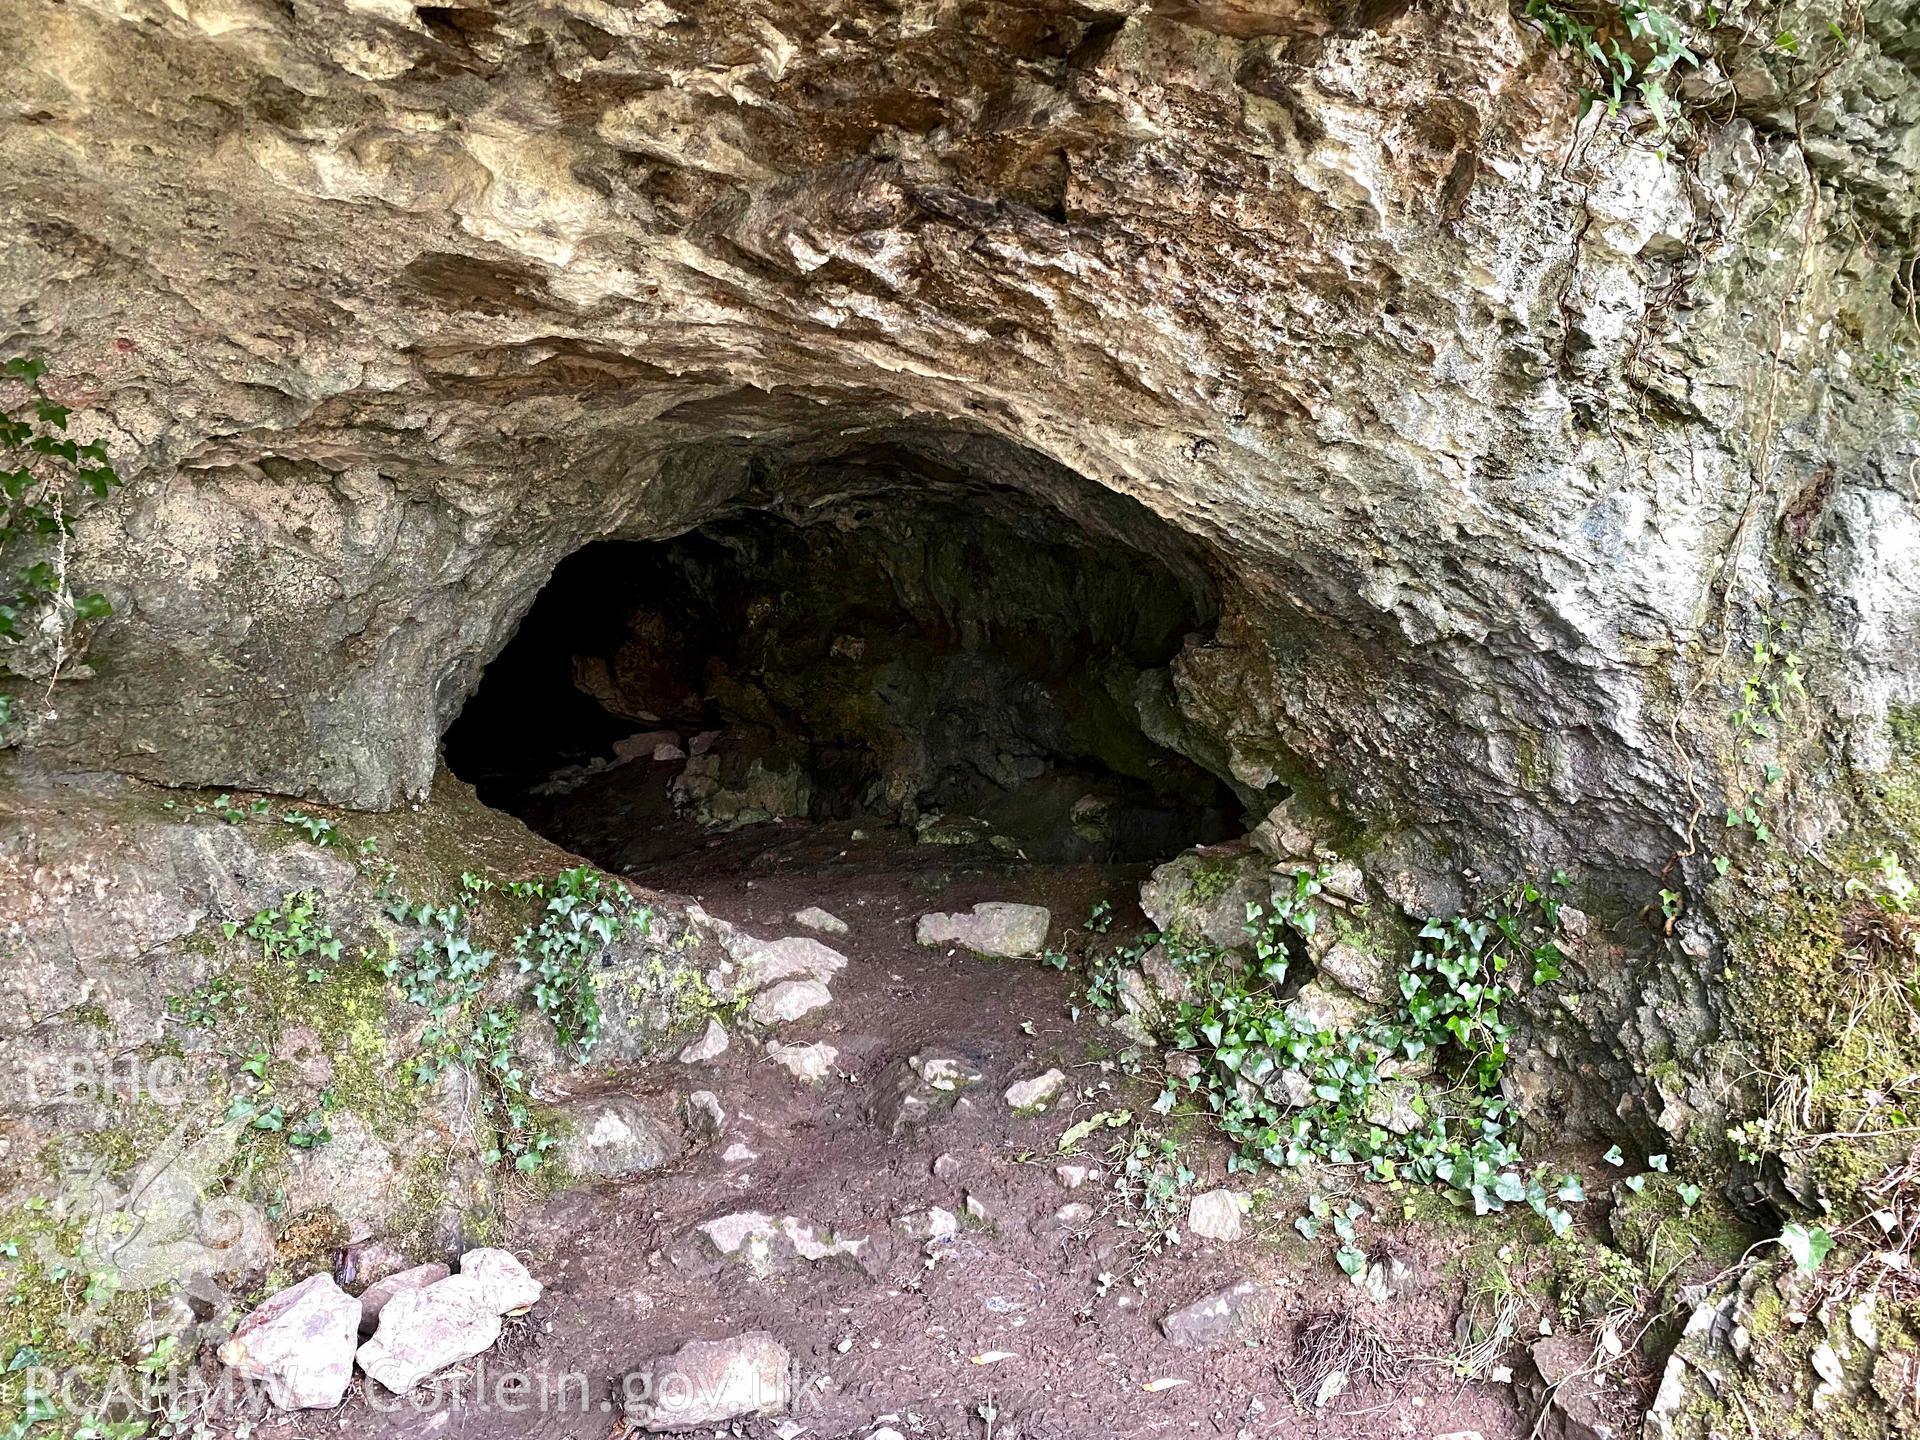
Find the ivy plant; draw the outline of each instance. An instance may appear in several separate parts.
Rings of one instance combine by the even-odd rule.
[[[420,1053],[410,1064],[414,1083],[429,1084],[452,1066],[465,1065],[478,1077],[480,1098],[494,1137],[481,1156],[488,1165],[510,1158],[516,1170],[531,1172],[545,1166],[558,1139],[544,1126],[532,1100],[518,1035],[521,1014],[511,1005],[483,1003],[497,972],[498,954],[472,941],[473,907],[497,890],[514,900],[544,901],[539,916],[516,934],[511,947],[522,971],[533,978],[529,991],[535,1008],[551,1022],[560,1043],[585,1056],[598,1038],[603,1020],[592,975],[606,949],[631,932],[648,933],[652,912],[588,867],[578,867],[549,878],[499,883],[468,871],[460,877],[460,900],[446,905],[419,904],[394,890],[391,869],[382,884],[388,916],[419,931],[411,952],[389,959],[383,970],[409,1002],[430,1011]]]
[[[0,379],[11,393],[0,413],[0,671],[55,677],[83,652],[91,627],[111,613],[111,603],[99,592],[79,592],[70,587],[66,560],[73,515],[90,499],[104,498],[121,481],[99,439],[81,443],[67,433],[71,410],[54,399],[45,386],[46,363],[37,357],[17,357],[0,365]],[[0,732],[16,720],[12,699],[0,694]]]
[[[1677,113],[1666,84],[1677,66],[1699,64],[1678,22],[1671,15],[1641,0],[1621,0],[1617,3],[1557,3],[1553,0],[1527,0],[1521,14],[1538,25],[1557,48],[1577,54],[1588,63],[1597,80],[1581,91],[1583,117],[1595,104],[1604,104],[1610,115],[1633,98],[1643,104],[1662,133],[1671,128]]]
[[[585,1057],[597,1041],[602,1027],[602,1011],[591,974],[594,961],[631,929],[644,936],[650,928],[652,913],[618,889],[619,903],[603,888],[600,875],[586,866],[560,872],[547,888],[545,908],[539,920],[516,936],[512,946],[522,971],[532,974],[535,1006],[552,1022],[560,1042]]]
[[[1502,1011],[1520,983],[1547,984],[1559,977],[1564,956],[1556,940],[1562,876],[1541,887],[1528,882],[1484,913],[1427,923],[1397,978],[1399,1006],[1346,1028],[1325,1028],[1309,1009],[1294,1004],[1287,983],[1292,955],[1315,931],[1324,876],[1303,870],[1271,905],[1249,904],[1246,929],[1253,958],[1155,933],[1094,961],[1087,994],[1097,1008],[1117,1008],[1122,971],[1156,944],[1187,982],[1171,1026],[1171,1045],[1207,1061],[1180,1081],[1238,1147],[1237,1168],[1351,1165],[1378,1181],[1443,1185],[1479,1214],[1525,1203],[1563,1234],[1573,1223],[1564,1206],[1583,1198],[1578,1178],[1525,1173],[1510,1134],[1514,1115],[1500,1091],[1511,1031]]]

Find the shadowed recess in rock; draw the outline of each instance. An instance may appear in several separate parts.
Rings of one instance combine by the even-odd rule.
[[[1014,859],[1150,859],[1232,833],[1241,814],[1231,790],[1190,760],[1148,737],[1142,721],[1167,690],[1166,664],[1216,617],[1205,572],[1086,529],[1023,490],[917,482],[888,493],[865,483],[885,468],[842,464],[819,467],[804,497],[757,498],[673,540],[596,542],[562,563],[446,738],[448,762],[489,800],[602,863],[630,867],[696,846],[704,835],[772,820],[869,821],[912,827],[924,841],[990,844]],[[1158,525],[1143,509],[1130,524]]]

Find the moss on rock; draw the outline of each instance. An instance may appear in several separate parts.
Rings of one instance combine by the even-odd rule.
[[[1754,906],[1734,941],[1726,978],[1731,1014],[1771,1105],[1771,1112],[1744,1128],[1749,1149],[1777,1152],[1786,1167],[1789,1186],[1806,1201],[1849,1215],[1860,1211],[1865,1186],[1880,1176],[1903,1148],[1867,1133],[1889,1129],[1888,1110],[1920,1068],[1920,1027],[1907,997],[1917,956],[1911,929],[1869,901],[1846,892],[1846,878],[1805,870],[1770,873],[1773,899]]]
[[[1702,1193],[1689,1205],[1683,1193],[1683,1182],[1672,1175],[1648,1175],[1638,1193],[1620,1185],[1608,1224],[1619,1249],[1640,1261],[1655,1276],[1678,1270],[1684,1280],[1698,1280],[1732,1266],[1745,1254],[1757,1236],[1715,1195]]]
[[[1920,1430],[1912,1399],[1920,1369],[1920,1303],[1871,1290],[1829,1298],[1822,1282],[1778,1261],[1762,1263],[1746,1275],[1728,1304],[1732,1346],[1727,1345],[1716,1327],[1689,1334],[1678,1350],[1685,1390],[1662,1416],[1657,1432],[1667,1440],[1709,1440],[1753,1436],[1785,1440],[1913,1440]]]

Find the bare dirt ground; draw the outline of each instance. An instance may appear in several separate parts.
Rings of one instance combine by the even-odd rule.
[[[1518,1440],[1527,1433],[1507,1386],[1462,1384],[1437,1362],[1452,1346],[1462,1284],[1452,1268],[1457,1231],[1382,1221],[1367,1230],[1374,1253],[1398,1256],[1415,1277],[1393,1301],[1371,1302],[1292,1227],[1299,1200],[1256,1208],[1246,1237],[1229,1245],[1182,1237],[1154,1254],[1138,1208],[1116,1192],[1106,1139],[1089,1139],[1075,1159],[1100,1165],[1103,1177],[1069,1194],[1056,1174],[1061,1134],[1077,1119],[1122,1107],[1144,1116],[1159,1083],[1122,1074],[1111,1059],[1121,1042],[1077,1005],[1078,979],[1035,961],[997,961],[917,946],[912,930],[919,914],[997,898],[1049,905],[1058,937],[1107,897],[1126,926],[1140,868],[1008,866],[971,852],[852,839],[850,827],[763,828],[644,871],[644,884],[697,895],[710,912],[765,938],[801,933],[792,913],[817,904],[848,922],[848,935],[825,938],[848,957],[830,1006],[780,1029],[781,1042],[826,1041],[838,1050],[834,1076],[815,1088],[801,1084],[742,1032],[716,1062],[607,1071],[604,1086],[640,1094],[712,1089],[727,1113],[724,1133],[669,1170],[526,1201],[504,1240],[546,1285],[545,1298],[455,1390],[447,1383],[410,1405],[360,1379],[342,1411],[271,1419],[252,1433],[267,1436],[596,1437],[622,1434],[620,1377],[688,1341],[766,1330],[792,1353],[798,1393],[789,1415],[692,1432],[757,1437],[865,1437],[887,1428],[907,1436],[1054,1440],[1078,1436],[1431,1437],[1474,1431],[1486,1440]],[[966,1057],[984,1076],[950,1109],[894,1140],[870,1118],[874,1086],[890,1064],[929,1046]],[[1156,1326],[1162,1315],[1246,1276],[1284,1286],[1284,1311],[1242,1345],[1204,1351],[1175,1348]],[[857,1254],[809,1262],[778,1246],[765,1273],[717,1254],[695,1226],[743,1210],[804,1219],[822,1235],[865,1239]],[[1316,1408],[1311,1339],[1329,1312],[1375,1330],[1403,1372],[1381,1384],[1356,1373],[1347,1389]],[[1046,1114],[1015,1115],[1001,1097],[1006,1085],[1057,1065],[1072,1087]],[[1226,1152],[1199,1123],[1170,1117],[1201,1190],[1226,1179]],[[899,1232],[895,1219],[937,1205],[961,1218],[956,1234],[927,1244]],[[497,1376],[515,1368],[565,1394],[561,1409],[499,1395]]]

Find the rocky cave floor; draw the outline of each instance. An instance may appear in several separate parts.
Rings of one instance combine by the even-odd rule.
[[[458,1371],[404,1402],[359,1379],[343,1410],[274,1416],[258,1435],[575,1436],[621,1433],[621,1376],[690,1340],[768,1331],[794,1355],[796,1398],[787,1416],[697,1431],[746,1436],[1063,1436],[1242,1435],[1521,1437],[1532,1428],[1509,1384],[1462,1382],[1449,1369],[1465,1283],[1457,1224],[1382,1220],[1365,1226],[1370,1259],[1394,1265],[1393,1295],[1369,1300],[1292,1227],[1300,1199],[1261,1194],[1239,1241],[1204,1242],[1185,1230],[1186,1194],[1155,1222],[1123,1179],[1132,1129],[1061,1152],[1060,1136],[1077,1121],[1122,1108],[1146,1118],[1159,1080],[1122,1070],[1119,1039],[1079,1003],[1080,978],[1035,960],[997,960],[915,944],[916,917],[996,899],[1047,905],[1058,935],[1103,898],[1117,906],[1117,928],[1145,922],[1129,901],[1148,867],[1011,865],[988,851],[916,844],[901,832],[788,822],[749,827],[643,873],[645,884],[696,896],[709,913],[764,938],[807,933],[791,917],[815,905],[846,921],[847,934],[820,936],[848,957],[830,1005],[778,1029],[779,1044],[827,1043],[837,1052],[827,1079],[804,1084],[740,1033],[715,1061],[609,1068],[603,1093],[655,1097],[711,1089],[726,1114],[719,1133],[666,1170],[518,1202],[504,1240],[546,1285],[545,1297],[484,1365],[543,1377],[588,1376],[587,1405],[539,1415],[463,1395]],[[1247,1278],[1268,1287],[1279,1312],[1249,1320],[1245,1338],[1222,1348],[1184,1349],[1162,1332],[1162,1318]],[[698,1226],[750,1212],[802,1220],[821,1241],[864,1240],[856,1252],[809,1261],[778,1239],[763,1264],[718,1255]],[[913,1057],[950,1057],[981,1077],[896,1139],[887,1134],[889,1080]],[[1327,1316],[1350,1316],[1397,1378],[1326,1378],[1344,1360],[1314,1360],[1310,1337]],[[1178,1137],[1197,1193],[1227,1180],[1227,1152],[1199,1119],[1174,1113],[1154,1129]],[[1069,1085],[1045,1113],[1015,1114],[1002,1097],[1007,1085],[1061,1068]],[[909,1229],[936,1206],[953,1214],[958,1228],[926,1243]],[[1093,1167],[1084,1184],[1068,1189],[1061,1165]]]

